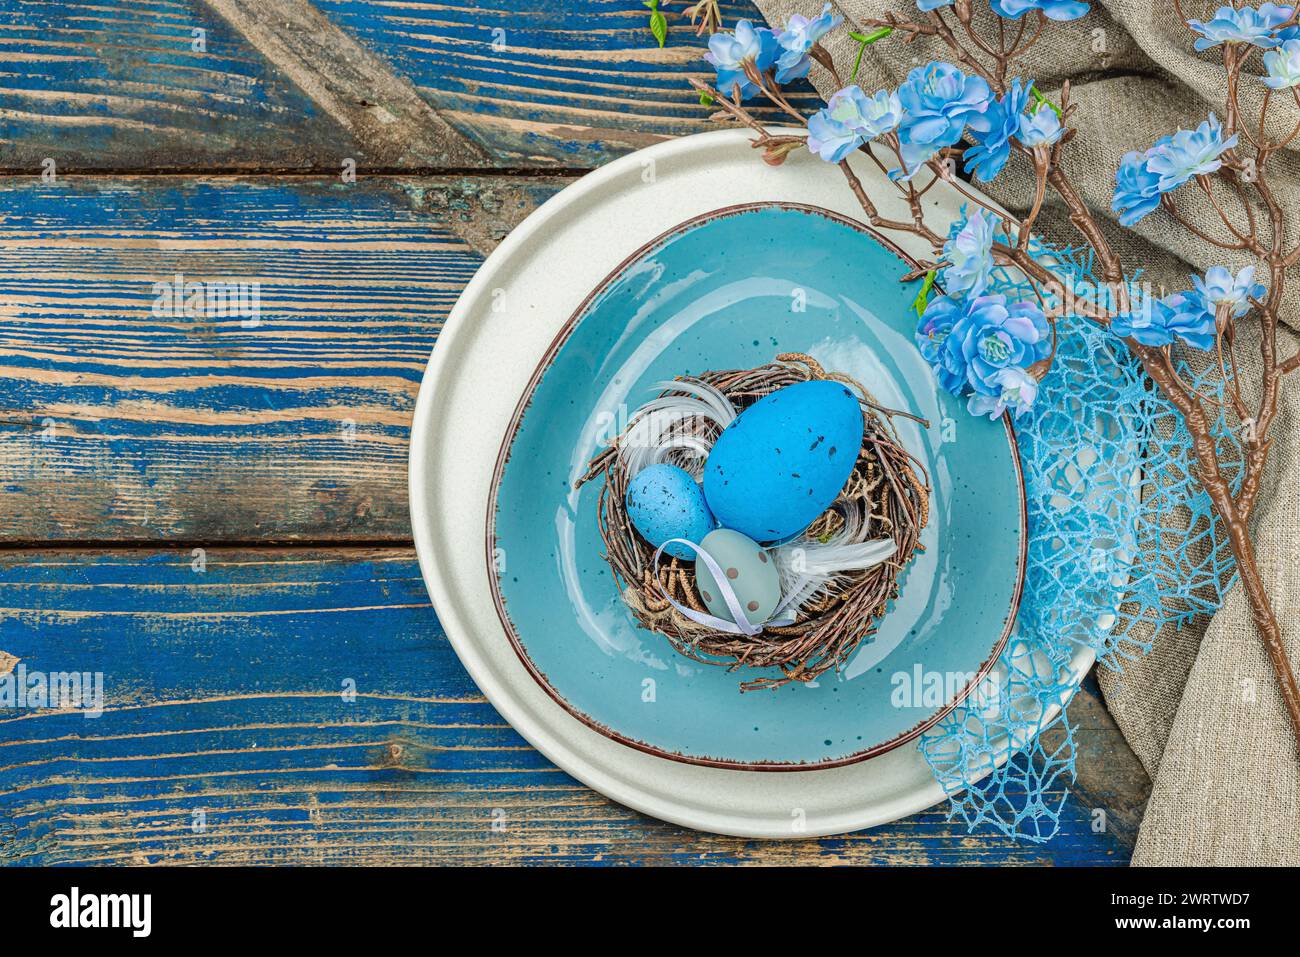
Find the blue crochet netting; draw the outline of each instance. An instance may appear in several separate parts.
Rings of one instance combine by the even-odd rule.
[[[1060,345],[1052,372],[1043,383],[1034,409],[1016,422],[1027,497],[1029,536],[1024,593],[1017,624],[995,671],[995,694],[973,697],[921,737],[919,747],[950,799],[949,820],[960,818],[970,830],[983,825],[1022,839],[1044,842],[1056,834],[1068,786],[1074,779],[1074,729],[1065,711],[1092,656],[1114,670],[1150,650],[1155,639],[1196,616],[1215,612],[1235,576],[1233,558],[1208,500],[1191,473],[1189,436],[1177,412],[1155,389],[1119,339],[1079,318],[1059,322]],[[1057,273],[1091,289],[1091,259],[1075,250],[1038,248]],[[1241,451],[1222,412],[1216,429],[1227,472],[1239,473]],[[1024,281],[999,270],[990,289],[1018,300],[1034,296]],[[1221,376],[1196,374],[1184,364],[1181,375],[1209,397],[1222,396]]]

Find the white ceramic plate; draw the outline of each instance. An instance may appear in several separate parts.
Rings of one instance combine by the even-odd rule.
[[[535,682],[517,656],[496,614],[485,559],[485,518],[496,458],[520,397],[557,333],[591,291],[633,252],[678,224],[713,210],[740,204],[768,202],[800,203],[863,219],[838,168],[800,151],[781,167],[768,167],[750,146],[747,131],[725,130],[669,141],[621,158],[563,189],[510,234],[470,281],[447,320],[422,383],[413,423],[410,474],[412,524],[422,572],[445,632],[479,688],[514,728],[559,767],[621,804],[683,826],[737,836],[776,838],[836,834],[889,822],[943,801],[944,792],[915,746],[905,746],[859,763],[831,769],[772,773],[713,768],[666,760],[617,743],[574,719]],[[853,166],[885,217],[907,219],[908,211],[886,179],[864,156]],[[960,195],[940,184],[926,193],[932,223],[945,225],[959,216]],[[927,258],[931,251],[916,236],[890,236],[906,253]],[[1092,666],[1093,654],[1085,649],[1072,662],[1080,678]]]

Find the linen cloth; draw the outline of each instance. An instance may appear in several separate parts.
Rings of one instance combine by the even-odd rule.
[[[1101,670],[1100,685],[1119,727],[1152,778],[1153,788],[1134,854],[1134,865],[1299,865],[1300,859],[1300,758],[1270,665],[1237,585],[1215,616],[1155,635],[1152,652],[1118,671]],[[1222,116],[1227,79],[1216,50],[1194,53],[1194,36],[1171,4],[1138,0],[1094,0],[1090,14],[1072,23],[1049,23],[1040,38],[1012,70],[1056,102],[1067,79],[1078,135],[1065,149],[1063,163],[1130,270],[1140,267],[1145,278],[1170,290],[1188,288],[1188,273],[1216,264],[1246,264],[1177,226],[1159,210],[1130,230],[1119,228],[1110,209],[1115,170],[1125,151],[1146,148],[1162,135],[1198,124],[1212,111]],[[1300,669],[1300,417],[1299,374],[1284,389],[1266,481],[1252,522],[1260,567],[1295,668]],[[897,86],[914,66],[952,58],[941,39],[924,37],[908,44],[899,32],[866,48],[856,81],[869,93]],[[1269,181],[1292,219],[1288,244],[1296,243],[1300,216],[1300,158],[1293,145],[1269,162]],[[1012,211],[1023,213],[1032,204],[1032,172],[1014,157],[996,181],[976,184]],[[834,5],[854,29],[892,9],[902,20],[925,20],[911,0],[842,0]],[[1079,244],[1081,240],[1049,190],[1049,204],[1034,228],[1050,242]],[[812,17],[822,10],[821,0],[755,0],[769,25],[782,26],[793,12]],[[1290,296],[1279,337],[1280,355],[1289,356],[1300,344],[1300,297]],[[859,48],[842,27],[824,41],[842,75],[848,78]],[[1270,135],[1280,140],[1300,121],[1291,97],[1273,96]],[[1237,352],[1247,381],[1259,371],[1258,338],[1243,322]],[[1258,117],[1265,86],[1244,76],[1240,96],[1244,117]],[[1196,224],[1209,224],[1215,213],[1187,187],[1178,194]],[[1182,5],[1188,16],[1208,20],[1218,2],[1188,0]],[[815,64],[810,78],[824,98],[835,91],[829,73]],[[975,0],[978,21],[997,31],[997,21],[983,0]],[[1226,237],[1222,225],[1205,231]]]

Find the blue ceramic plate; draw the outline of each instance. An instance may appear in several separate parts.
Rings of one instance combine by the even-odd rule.
[[[683,225],[634,255],[590,296],[556,339],[526,391],[503,445],[488,511],[489,576],[503,624],[525,666],[552,697],[577,718],[619,742],[675,760],[760,771],[834,766],[871,757],[913,738],[957,704],[995,662],[1015,621],[1023,577],[1026,534],[1023,486],[1010,422],[974,418],[938,385],[913,344],[915,284],[898,281],[913,268],[901,254],[861,226],[822,210],[779,204],[727,208]],[[629,412],[656,394],[652,384],[678,375],[763,364],[784,352],[801,352],[862,382],[883,404],[928,418],[930,428],[898,419],[900,438],[926,465],[933,487],[930,522],[889,613],[841,673],[811,684],[740,694],[742,675],[679,657],[662,636],[640,628],[625,607],[602,551],[596,523],[598,487],[574,488],[591,458],[625,426]]]

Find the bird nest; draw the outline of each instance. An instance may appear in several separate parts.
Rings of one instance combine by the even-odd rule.
[[[780,674],[759,676],[741,683],[741,690],[773,688],[793,682],[810,682],[831,668],[841,668],[865,638],[874,634],[892,599],[898,594],[900,574],[920,546],[919,537],[928,519],[929,483],[924,467],[900,443],[892,419],[917,417],[881,406],[860,383],[846,376],[827,372],[814,360],[802,354],[781,354],[775,362],[752,369],[712,371],[693,377],[725,394],[738,413],[779,388],[820,378],[842,382],[858,395],[864,418],[863,442],[853,471],[834,503],[793,542],[782,544],[781,549],[809,548],[844,538],[846,533],[869,528],[873,539],[892,538],[896,546],[893,557],[867,569],[841,570],[826,576],[809,594],[792,603],[793,623],[767,625],[755,636],[716,631],[681,614],[668,599],[700,612],[707,610],[695,586],[694,563],[664,554],[655,573],[655,549],[636,532],[626,512],[626,492],[631,477],[620,453],[620,445],[631,441],[637,418],[594,459],[579,485],[601,479],[598,522],[606,557],[628,607],[641,626],[664,635],[678,653],[697,661],[734,669],[747,668],[776,669]],[[666,460],[698,475],[703,462],[690,445],[711,447],[722,429],[705,417],[690,417],[673,424],[674,436],[688,440],[668,453]],[[688,394],[667,390],[662,395]]]

